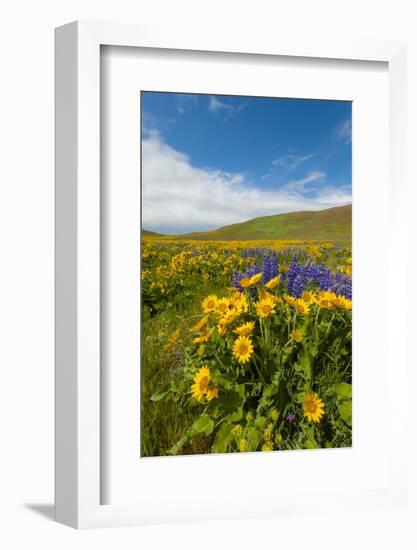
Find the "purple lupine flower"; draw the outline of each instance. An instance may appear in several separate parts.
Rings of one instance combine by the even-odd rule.
[[[295,414],[289,413],[288,415],[287,413],[286,420],[289,422],[293,422],[295,418]]]

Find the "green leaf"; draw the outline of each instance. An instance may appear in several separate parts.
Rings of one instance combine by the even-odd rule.
[[[246,436],[247,442],[248,443],[247,450],[250,452],[256,451],[259,444],[262,438],[262,433],[257,429],[253,427],[252,427],[247,430]]]
[[[245,401],[244,390],[244,385],[235,386],[235,391],[224,391],[219,393],[218,399],[216,399],[218,408],[224,419],[236,422],[242,418],[243,414],[243,405]]]
[[[214,427],[214,423],[212,419],[207,415],[203,414],[195,421],[191,427],[188,432],[188,438],[192,438],[198,435],[210,435],[212,432]]]
[[[223,453],[227,452],[230,443],[233,437],[233,435],[231,431],[234,425],[230,422],[225,422],[221,426],[216,435],[212,448],[213,452],[218,453]]]
[[[260,429],[260,430],[264,430],[264,429],[266,425],[266,418],[262,416],[258,416],[257,418],[256,416],[255,423],[256,427]]]
[[[319,446],[316,441],[315,439],[314,426],[312,426],[305,430],[306,440],[306,448],[313,449],[319,448]]]
[[[333,386],[334,391],[339,398],[347,399],[351,399],[352,395],[352,385],[350,384],[344,383],[340,383]]]
[[[346,401],[338,402],[338,404],[337,404],[340,415],[343,420],[350,426],[351,426],[352,422],[352,404],[351,400],[344,400]]]
[[[169,393],[169,389],[164,389],[156,392],[151,396],[151,401],[157,402],[165,398]]]

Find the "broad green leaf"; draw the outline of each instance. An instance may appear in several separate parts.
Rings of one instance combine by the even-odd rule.
[[[338,397],[347,399],[346,398],[350,399],[352,396],[352,385],[350,384],[345,383],[341,383],[333,386],[334,391]]]
[[[305,430],[307,448],[311,449],[315,449],[319,447],[315,439],[314,426],[312,426]]]
[[[222,453],[226,452],[231,441],[233,437],[233,435],[231,431],[234,425],[230,422],[224,422],[220,428],[217,433],[213,444],[212,449],[215,453]]]
[[[151,400],[155,402],[159,401],[163,399],[169,394],[169,390],[164,389],[156,392],[151,396]]]
[[[262,437],[262,432],[257,429],[253,427],[252,427],[247,430],[246,437],[248,445],[247,450],[251,452],[256,451],[258,446],[261,441]]]
[[[351,400],[344,400],[346,401],[338,402],[338,409],[341,417],[350,427],[352,423],[352,404]]]
[[[245,401],[244,392],[244,385],[238,385],[240,386],[235,386],[235,390],[231,391],[224,391],[219,393],[219,397],[216,399],[218,408],[222,415],[225,420],[236,421],[241,419],[243,415],[243,405]]]
[[[214,427],[214,423],[212,419],[207,415],[201,415],[193,424],[188,432],[189,439],[198,435],[210,435],[212,432]]]

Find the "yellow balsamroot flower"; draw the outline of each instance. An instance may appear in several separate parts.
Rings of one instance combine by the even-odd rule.
[[[310,304],[315,302],[315,297],[313,293],[308,291],[304,291],[302,294],[302,298],[306,303]]]
[[[258,293],[259,298],[263,300],[264,299],[269,298],[275,304],[277,304],[281,302],[281,298],[268,292],[263,289],[260,289]]]
[[[243,438],[239,440],[239,451],[242,452],[246,452],[247,448],[247,440]]]
[[[207,342],[211,335],[213,331],[213,328],[210,332],[206,331],[201,332],[200,336],[193,339],[192,342],[195,343],[203,343]]]
[[[255,286],[261,279],[263,275],[262,273],[260,273],[253,275],[249,280],[249,286]]]
[[[273,443],[270,441],[266,441],[262,446],[261,451],[266,452],[274,451],[273,450]]]
[[[209,316],[207,315],[201,319],[197,324],[190,328],[190,332],[199,332],[207,325],[209,318]]]
[[[340,309],[344,309],[348,310],[352,309],[352,301],[344,297],[344,296],[339,295],[334,298],[333,298],[332,302],[335,307]]]
[[[180,329],[176,329],[176,330],[172,332],[165,345],[165,348],[168,349],[172,348],[179,338],[180,336]]]
[[[297,301],[298,300],[290,295],[286,294],[283,298],[286,303],[292,306],[294,306]]]
[[[240,314],[241,313],[246,313],[248,310],[248,303],[246,297],[243,293],[238,292],[232,297],[231,302]]]
[[[239,283],[242,288],[249,288],[250,286],[250,279],[245,277],[241,279]]]
[[[326,291],[321,291],[318,296],[318,297],[316,301],[320,308],[325,309],[332,309],[334,305],[333,302],[335,296],[333,293]]]
[[[324,402],[318,398],[317,394],[313,392],[310,392],[305,395],[304,400],[303,406],[304,414],[308,421],[316,423],[320,422],[321,419],[324,414]]]
[[[310,305],[301,298],[299,298],[294,305],[295,310],[296,308],[297,313],[304,315],[308,315],[310,310]]]
[[[226,322],[228,324],[232,323],[238,318],[240,314],[238,310],[234,307],[225,311],[223,318]]]
[[[204,313],[210,313],[215,311],[216,309],[218,299],[216,295],[209,295],[203,300],[202,305],[202,306]]]
[[[224,315],[228,308],[230,303],[230,300],[227,298],[222,298],[218,300],[216,306],[216,312],[220,314],[220,315]]]
[[[279,433],[277,433],[275,437],[275,442],[277,445],[281,445],[283,441],[282,435]]]
[[[239,283],[242,288],[250,288],[256,286],[256,285],[261,279],[263,275],[262,273],[258,273],[249,278],[245,277],[241,279]]]
[[[302,331],[298,329],[294,329],[291,334],[291,336],[292,340],[298,343],[302,342],[304,338],[304,335]]]
[[[217,326],[217,329],[220,336],[224,336],[226,334],[227,330],[228,323],[225,318],[221,318]]]
[[[211,373],[209,368],[206,366],[199,369],[199,370],[195,375],[193,379],[194,384],[193,384],[191,389],[192,391],[192,397],[197,399],[201,399],[206,394],[211,377]]]
[[[211,401],[213,399],[218,397],[218,394],[219,392],[217,387],[213,387],[206,390],[206,397],[208,401]]]
[[[252,354],[254,350],[253,345],[250,339],[246,336],[239,336],[235,341],[233,347],[233,355],[239,362],[243,364],[249,361]]]
[[[253,331],[255,324],[254,320],[253,322],[248,322],[236,328],[233,332],[238,335],[241,336],[249,336]]]
[[[266,283],[265,287],[269,289],[274,289],[279,286],[281,275],[279,275],[277,276],[269,281],[270,282]]]
[[[273,300],[269,297],[265,297],[267,298],[262,299],[256,303],[255,302],[255,307],[257,315],[262,318],[266,318],[272,314],[275,310],[276,305]]]

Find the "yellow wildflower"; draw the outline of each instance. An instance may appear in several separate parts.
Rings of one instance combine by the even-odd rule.
[[[176,330],[172,332],[170,336],[165,345],[165,348],[168,349],[172,348],[179,338],[180,336],[180,329],[176,329]]]
[[[217,302],[218,301],[217,296],[213,295],[209,295],[203,300],[202,305],[202,306],[204,313],[208,313],[213,312],[216,310]]]
[[[253,331],[255,324],[254,320],[253,322],[248,322],[236,328],[233,332],[238,335],[241,336],[246,336],[250,335]]]
[[[216,308],[217,313],[221,314],[219,315],[224,315],[229,306],[230,302],[228,298],[222,298],[217,301]]]
[[[281,276],[280,274],[269,281],[265,286],[269,289],[274,289],[279,286]]]
[[[207,325],[209,318],[208,314],[207,316],[203,317],[197,324],[190,328],[190,332],[199,332]]]
[[[272,314],[274,312],[276,305],[273,300],[269,297],[263,299],[256,303],[255,302],[255,307],[257,315],[262,318],[266,318]]]
[[[235,341],[233,348],[233,355],[241,364],[248,362],[254,350],[253,345],[251,341],[248,337],[244,336],[239,336]]]
[[[209,383],[211,379],[211,373],[208,367],[204,367],[200,368],[196,374],[193,379],[194,383],[192,386],[192,397],[199,399],[201,399],[206,393]]]
[[[206,390],[206,397],[208,401],[211,401],[213,399],[218,397],[218,394],[219,392],[217,387],[213,387]]]
[[[313,392],[308,392],[304,398],[304,402],[303,406],[304,414],[308,421],[311,421],[315,423],[319,422],[324,414],[324,402],[318,398],[317,394]]]
[[[292,340],[298,343],[302,342],[304,338],[304,335],[302,331],[298,329],[294,329],[291,334],[291,336]]]
[[[309,304],[302,299],[303,298],[298,298],[300,299],[297,299],[295,305],[294,303],[294,308],[295,308],[297,312],[303,315],[308,315],[310,308]]]

